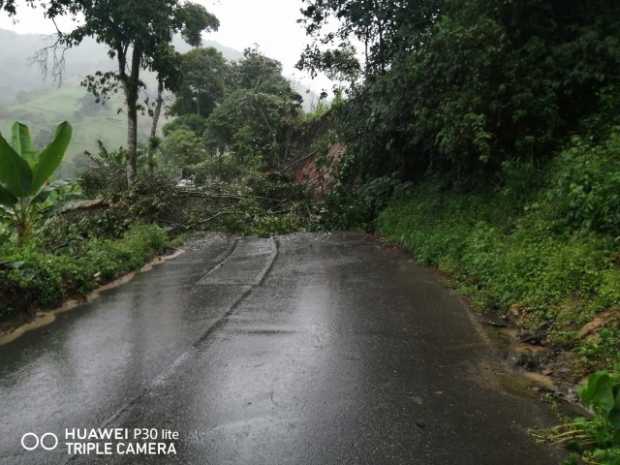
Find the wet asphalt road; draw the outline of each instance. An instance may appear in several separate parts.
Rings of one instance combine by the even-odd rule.
[[[531,443],[525,430],[549,422],[545,408],[533,400],[504,391],[497,375],[503,368],[458,300],[438,283],[432,273],[416,265],[405,253],[387,249],[363,235],[301,235],[270,239],[234,239],[217,236],[193,245],[188,253],[106,294],[100,299],[59,317],[53,325],[30,333],[0,349],[0,463],[4,465],[72,464],[311,465],[352,464],[385,465],[551,465],[558,462],[553,452]],[[55,432],[63,439],[65,429],[102,427],[165,428],[179,432],[175,456],[68,456],[66,450],[25,452],[19,442],[25,432]]]

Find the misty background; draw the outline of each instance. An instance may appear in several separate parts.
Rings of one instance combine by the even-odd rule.
[[[86,75],[115,69],[115,63],[107,56],[107,47],[87,38],[80,46],[66,51],[66,59],[61,86],[51,75],[45,76],[41,68],[33,59],[38,52],[52,43],[54,37],[47,34],[22,34],[0,28],[0,127],[0,131],[6,136],[13,121],[22,121],[30,126],[36,146],[43,146],[49,141],[56,124],[64,120],[70,121],[74,128],[74,135],[66,161],[60,174],[66,176],[74,173],[87,163],[87,158],[79,155],[86,151],[97,151],[97,140],[102,141],[110,150],[125,145],[127,137],[127,121],[124,112],[122,95],[118,94],[104,104],[99,103],[79,84]],[[304,98],[304,109],[309,110],[318,100],[318,96],[301,82],[291,78],[294,89]],[[231,48],[214,41],[205,40],[202,46],[217,48],[230,62],[242,58],[242,51]],[[146,142],[152,120],[146,113],[140,117],[139,139],[142,143]],[[154,76],[144,70],[141,77],[147,86],[143,99],[156,90]],[[175,42],[176,50],[182,53],[187,52],[191,47],[178,38]],[[167,103],[171,103],[172,96],[168,96]],[[167,122],[165,116],[160,128]]]

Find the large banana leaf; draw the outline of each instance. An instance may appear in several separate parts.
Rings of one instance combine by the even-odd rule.
[[[28,162],[31,167],[33,167],[36,161],[36,156],[37,150],[33,147],[30,131],[28,126],[16,121],[12,127],[12,139],[11,143],[16,152],[24,158]]]
[[[16,197],[7,190],[0,186],[0,205],[3,205],[10,208],[14,207],[18,200]]]
[[[28,196],[32,189],[33,174],[29,165],[7,142],[0,133],[0,184],[15,197]]]
[[[61,163],[72,137],[72,128],[68,122],[63,122],[57,128],[53,141],[38,155],[38,159],[33,170],[33,178],[31,192],[35,196],[48,180]]]

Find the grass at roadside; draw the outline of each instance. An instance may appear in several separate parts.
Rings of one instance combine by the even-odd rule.
[[[597,143],[577,139],[548,166],[536,169],[529,165],[505,165],[503,187],[488,193],[463,193],[439,188],[437,182],[427,181],[391,203],[378,218],[378,230],[386,237],[414,253],[420,262],[435,266],[452,277],[462,293],[470,297],[475,307],[508,317],[533,339],[547,346],[574,354],[571,369],[575,379],[598,369],[611,369],[620,362],[620,160],[620,135],[613,131]]]
[[[413,252],[420,262],[435,266],[455,279],[461,292],[471,298],[475,306],[483,310],[491,310],[510,317],[527,332],[543,338],[543,343],[572,350],[578,355],[575,367],[576,377],[599,368],[608,368],[620,360],[619,346],[620,332],[618,325],[613,323],[587,338],[579,338],[579,331],[599,313],[616,308],[620,305],[620,269],[616,263],[617,245],[609,236],[591,234],[553,234],[551,225],[536,212],[528,213],[528,204],[519,207],[501,193],[486,195],[441,193],[428,184],[418,188],[406,198],[396,201],[379,218],[379,231],[392,241]]]
[[[543,362],[557,374],[560,370],[573,383],[596,371],[580,394],[582,402],[593,410],[593,417],[564,420],[564,424],[548,431],[536,432],[538,438],[556,444],[565,444],[573,453],[565,464],[620,465],[620,245],[615,220],[618,209],[616,183],[620,182],[619,160],[600,160],[595,150],[586,150],[580,153],[570,153],[571,159],[563,158],[567,168],[555,169],[560,165],[554,164],[542,172],[536,190],[529,183],[507,182],[504,188],[491,194],[444,192],[431,182],[420,185],[392,202],[377,219],[378,230],[389,240],[412,252],[421,263],[438,267],[452,278],[461,293],[469,297],[476,309],[501,315],[519,327],[523,336],[550,349],[551,358]]]
[[[304,190],[279,176],[256,174],[231,182],[214,182],[189,188],[179,188],[172,178],[160,175],[142,177],[130,192],[117,184],[124,176],[122,168],[117,171],[107,168],[88,172],[77,191],[80,197],[90,197],[80,208],[55,209],[37,216],[34,236],[31,243],[21,247],[16,244],[14,232],[9,224],[0,223],[0,291],[0,322],[9,327],[31,319],[37,311],[55,308],[67,299],[82,296],[126,273],[139,269],[152,258],[165,252],[171,245],[171,240],[180,241],[184,234],[217,231],[246,235],[266,236],[304,230],[312,220]]]
[[[5,321],[30,315],[38,309],[49,309],[60,305],[65,299],[85,295],[96,288],[126,273],[140,269],[149,260],[162,253],[168,248],[169,240],[165,231],[157,226],[149,225],[134,225],[119,239],[92,239],[85,241],[78,252],[71,250],[61,250],[55,253],[35,242],[24,248],[6,245],[0,249],[0,293],[2,300],[0,307],[0,319]]]

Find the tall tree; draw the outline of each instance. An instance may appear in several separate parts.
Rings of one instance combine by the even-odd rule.
[[[156,72],[157,76],[157,88],[154,102],[150,102],[150,96],[146,102],[149,107],[149,114],[152,118],[151,125],[151,129],[148,146],[148,164],[149,172],[152,173],[155,167],[154,156],[160,144],[158,133],[159,124],[164,104],[164,94],[166,90],[173,91],[177,89],[181,82],[180,59],[180,54],[169,44],[164,44],[151,65],[151,70]]]
[[[256,49],[246,49],[243,59],[231,65],[231,77],[228,81],[226,96],[209,117],[205,134],[208,142],[212,149],[229,150],[242,160],[260,160],[265,168],[279,168],[282,162],[288,155],[290,133],[299,115],[302,101],[301,96],[292,90],[290,83],[282,74],[282,65],[277,61],[263,55]]]
[[[73,31],[65,34],[59,32],[59,40],[62,45],[69,47],[78,46],[86,37],[92,37],[109,47],[109,55],[117,61],[117,72],[98,73],[85,79],[84,85],[97,97],[104,98],[120,86],[124,94],[128,119],[128,145],[127,175],[129,186],[134,183],[137,173],[137,138],[139,103],[139,91],[144,85],[140,78],[141,70],[149,67],[162,75],[162,82],[172,74],[170,66],[174,67],[174,61],[162,60],[162,54],[169,54],[173,35],[180,32],[185,39],[195,43],[199,42],[201,33],[206,30],[216,30],[219,26],[218,20],[203,7],[192,3],[182,3],[178,0],[50,0],[46,6],[46,13],[49,18],[53,19],[66,14],[79,15],[84,19]]]
[[[181,56],[181,81],[176,92],[176,100],[170,111],[175,115],[196,114],[207,118],[224,96],[226,80],[230,73],[229,68],[222,54],[214,48],[197,48]]]
[[[291,89],[290,82],[283,76],[281,63],[262,54],[258,48],[247,48],[244,52],[244,58],[232,64],[231,79],[231,83],[230,87],[233,89],[247,89],[268,94],[279,95],[283,97],[290,97],[293,93]]]
[[[16,9],[15,0],[0,0],[0,13],[3,11],[7,13],[10,17],[16,14]],[[27,0],[28,4],[32,5],[33,1],[34,0]]]
[[[163,105],[163,93],[165,89],[173,92],[178,91],[183,81],[183,75],[188,73],[187,65],[171,44],[163,44],[161,53],[157,54],[151,64],[151,69],[157,73],[158,87],[151,134],[152,139],[156,136],[158,123],[160,118]],[[185,26],[182,30],[182,35],[185,41],[193,47],[200,47],[202,43],[202,32],[216,31],[219,27],[219,22],[216,17],[207,13],[201,5],[187,3],[179,10],[178,14],[181,21]]]
[[[352,87],[346,104],[337,109],[344,122],[341,126],[351,159],[346,165],[351,180],[398,172],[407,177],[419,177],[429,173],[445,173],[455,185],[472,187],[480,180],[500,176],[507,162],[539,163],[547,158],[562,140],[601,109],[614,105],[620,86],[617,70],[620,58],[620,2],[607,0],[304,0],[303,21],[311,42],[300,63],[303,68],[327,70],[350,65],[325,47],[335,47],[335,52],[357,41],[363,43],[367,56],[366,79]]]
[[[364,63],[366,78],[376,74],[383,74],[397,56],[402,56],[423,42],[431,27],[436,22],[443,0],[302,0],[303,4],[301,22],[305,27],[307,34],[312,40],[302,55],[299,67],[314,70],[329,70],[333,72],[335,66],[348,75],[354,68],[349,51],[353,41],[361,42],[364,54]],[[335,48],[325,51],[325,46]],[[334,21],[337,27],[333,29]]]

